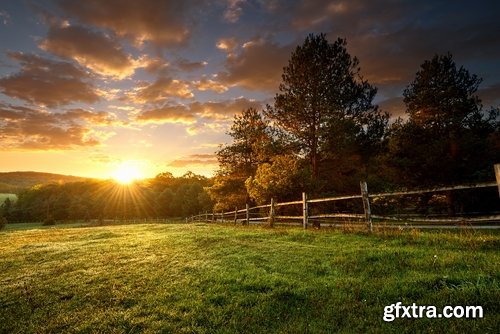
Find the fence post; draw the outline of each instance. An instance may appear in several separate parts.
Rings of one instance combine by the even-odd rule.
[[[221,214],[221,223],[224,223],[224,212],[222,209]]]
[[[500,197],[500,164],[495,164],[494,166],[496,178],[499,194]]]
[[[303,228],[306,229],[308,224],[308,209],[307,196],[305,192],[303,192],[302,195],[303,216]]]
[[[237,224],[237,209],[238,211],[237,207],[235,207],[234,222],[234,224]]]
[[[205,221],[208,222],[208,213],[206,210],[205,215]]]
[[[212,223],[215,223],[215,212],[213,209],[212,214]]]
[[[246,203],[246,225],[249,225],[249,205],[250,204]]]
[[[275,199],[271,198],[270,208],[269,215],[269,219],[268,224],[269,222],[269,227],[274,227],[274,218],[275,214],[274,209],[274,200]]]
[[[373,227],[371,215],[371,211],[369,198],[368,189],[366,181],[361,181],[360,184],[361,192],[363,203],[364,210],[366,223],[367,223],[368,230],[370,233],[373,232]]]

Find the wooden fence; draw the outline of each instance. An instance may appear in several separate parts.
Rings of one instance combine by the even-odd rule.
[[[339,219],[352,223],[365,224],[369,232],[373,231],[374,224],[382,224],[387,227],[395,227],[410,226],[421,228],[449,228],[453,226],[475,223],[489,224],[475,227],[480,228],[499,228],[500,216],[499,211],[493,214],[470,217],[423,217],[379,215],[373,213],[371,207],[374,200],[376,199],[400,196],[416,195],[428,193],[440,193],[461,190],[494,187],[498,186],[500,191],[500,180],[497,174],[497,182],[492,182],[464,185],[460,185],[419,190],[369,194],[367,182],[360,182],[360,194],[356,195],[309,199],[306,193],[302,193],[302,199],[296,201],[277,203],[272,198],[270,204],[249,207],[248,203],[245,208],[227,212],[208,212],[187,218],[185,222],[195,222],[199,221],[212,222],[228,222],[245,224],[258,223],[266,223],[272,226],[276,223],[285,224],[301,224],[304,229],[311,225],[311,221],[314,221],[316,226],[342,226],[344,223],[337,223]],[[363,205],[363,212],[357,213],[334,213],[310,214],[310,208],[311,204],[354,200],[361,200]],[[281,215],[276,213],[277,208],[287,206],[301,206],[301,215]],[[426,225],[417,225],[413,223],[420,223]],[[337,219],[337,222],[332,222],[332,219]],[[331,223],[325,223],[328,219]]]

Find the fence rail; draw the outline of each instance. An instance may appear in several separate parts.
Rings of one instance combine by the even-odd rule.
[[[297,224],[301,219],[304,230],[311,224],[309,220],[319,221],[319,225],[339,226],[337,222],[326,223],[322,220],[335,218],[355,220],[359,223],[365,223],[369,231],[373,230],[374,219],[376,224],[392,227],[402,227],[398,223],[415,223],[420,223],[425,225],[414,225],[419,228],[434,227],[451,228],[449,224],[496,223],[500,223],[500,214],[494,214],[472,217],[450,217],[436,218],[408,216],[392,216],[372,214],[370,199],[398,196],[418,195],[428,193],[436,193],[461,190],[494,187],[498,186],[500,191],[500,178],[497,173],[497,182],[490,182],[415,190],[369,194],[366,181],[360,182],[360,194],[356,195],[308,199],[307,193],[302,193],[302,200],[278,203],[271,199],[271,203],[252,207],[247,204],[245,208],[227,212],[209,212],[186,218],[186,222],[204,221],[213,222],[229,222],[246,224],[267,222],[271,226],[278,222],[289,224]],[[309,205],[315,203],[320,203],[361,199],[364,213],[345,212],[335,213],[310,214]],[[276,214],[275,208],[295,205],[302,205],[302,215],[284,215]],[[479,228],[500,228],[499,224],[495,225],[477,226]],[[258,209],[262,212],[250,212]],[[495,171],[500,169],[495,165]],[[269,209],[264,214],[263,209]]]

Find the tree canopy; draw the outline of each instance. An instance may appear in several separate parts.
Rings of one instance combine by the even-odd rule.
[[[363,79],[360,73],[359,60],[348,53],[346,40],[340,38],[330,44],[324,34],[307,36],[302,45],[298,46],[292,54],[288,64],[283,71],[282,80],[273,106],[268,106],[265,112],[266,116],[273,121],[276,127],[286,133],[295,144],[297,156],[306,157],[309,161],[310,169],[315,180],[321,179],[321,163],[333,159],[344,158],[349,155],[363,155],[367,157],[373,152],[368,148],[381,140],[387,124],[388,115],[383,113],[372,103],[377,89]]]

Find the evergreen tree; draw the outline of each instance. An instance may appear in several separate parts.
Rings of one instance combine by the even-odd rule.
[[[320,179],[320,162],[333,157],[345,156],[347,144],[356,148],[349,150],[349,154],[362,152],[362,147],[380,140],[386,127],[388,116],[380,112],[372,102],[377,90],[360,76],[359,60],[348,53],[345,39],[338,39],[333,43],[329,43],[324,34],[316,35],[310,34],[302,45],[297,47],[284,70],[278,93],[275,97],[274,107],[269,106],[264,113],[295,142],[297,155],[307,157],[314,180]]]
[[[498,109],[484,111],[480,100],[476,93],[482,80],[462,67],[457,67],[450,53],[442,56],[437,55],[423,63],[414,80],[404,91],[404,99],[407,109],[408,118],[407,122],[400,121],[393,126],[389,147],[391,163],[396,169],[398,177],[397,182],[412,186],[429,186],[481,181],[488,181],[494,178],[492,165],[500,159],[500,152],[494,147],[498,147],[499,115]],[[454,212],[454,193],[448,193],[448,208],[450,213]]]

